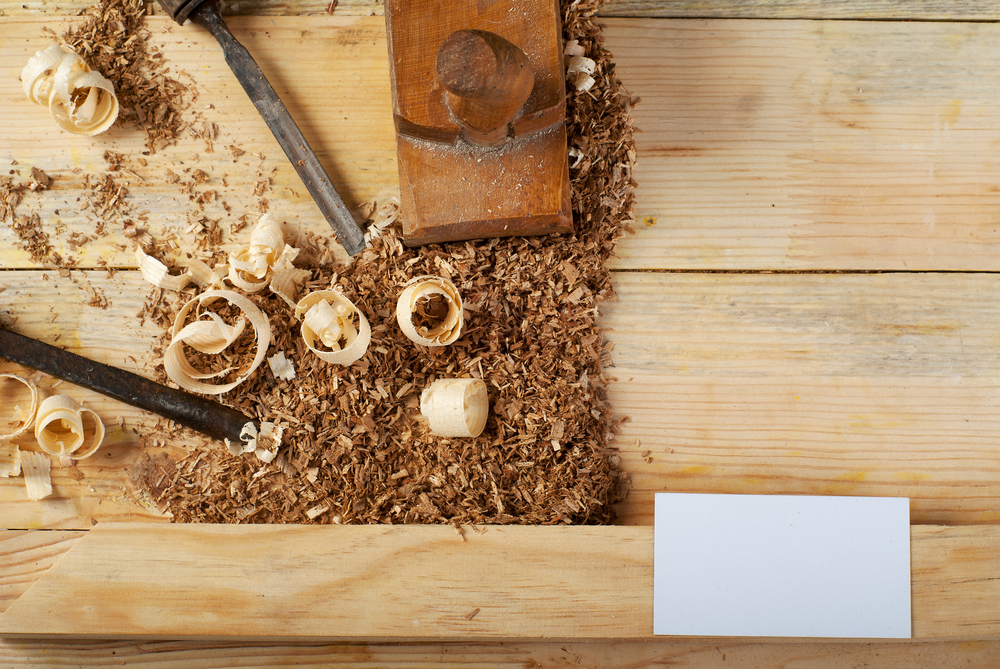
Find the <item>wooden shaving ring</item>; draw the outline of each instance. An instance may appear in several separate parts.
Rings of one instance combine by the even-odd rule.
[[[370,324],[364,315],[352,302],[336,290],[315,291],[301,299],[296,306],[295,314],[296,318],[302,319],[301,334],[308,349],[326,362],[347,366],[361,358],[367,350],[371,337]],[[321,350],[316,346],[317,340],[331,350],[327,351]]]
[[[29,426],[33,425],[38,405],[38,390],[34,383],[17,375],[9,374],[0,374],[0,379],[12,379],[23,384],[28,388],[31,395],[31,403],[29,409],[26,411],[19,406],[15,406],[15,413],[18,415],[13,415],[7,419],[13,422],[16,421],[21,425],[11,428],[14,430],[9,434],[0,435],[0,440],[10,439],[18,436],[27,430]]]
[[[66,395],[55,395],[45,399],[38,409],[35,425],[35,436],[41,448],[48,454],[58,456],[71,456],[75,459],[84,459],[96,452],[103,441],[105,428],[99,416],[91,410],[83,407]],[[90,444],[81,450],[85,439],[83,420],[84,414],[90,414],[94,423],[94,436]]]
[[[59,126],[73,134],[83,136],[93,136],[110,128],[118,117],[119,105],[113,86],[110,81],[97,72],[93,72],[81,57],[66,47],[56,44],[36,53],[21,72],[22,89],[33,103],[48,105],[50,114]]]
[[[248,378],[264,360],[271,338],[271,331],[267,316],[247,298],[233,291],[225,290],[209,290],[191,300],[180,310],[174,323],[171,342],[164,356],[164,368],[168,377],[184,390],[206,394],[220,394],[231,390]],[[256,337],[256,352],[250,367],[231,383],[215,385],[199,380],[219,376],[228,372],[231,368],[216,373],[203,373],[193,367],[184,353],[182,345],[186,344],[203,353],[210,354],[219,354],[236,340],[244,329],[245,322],[242,318],[233,326],[228,325],[214,312],[206,312],[203,316],[209,316],[209,321],[199,319],[185,326],[184,323],[188,314],[195,306],[209,304],[217,299],[223,299],[231,303],[245,314],[254,330]]]
[[[420,410],[422,415],[427,418],[431,434],[443,437],[476,437],[484,430],[489,410],[489,402],[486,384],[482,379],[459,378],[455,379],[438,379],[422,392],[420,400]]]
[[[419,276],[408,281],[398,299],[396,309],[397,322],[405,335],[415,343],[431,347],[448,345],[457,340],[461,334],[464,322],[462,301],[457,289],[451,281],[445,278],[432,276]],[[415,326],[412,320],[417,312],[420,301],[437,295],[442,296],[447,304],[448,312],[435,327]]]

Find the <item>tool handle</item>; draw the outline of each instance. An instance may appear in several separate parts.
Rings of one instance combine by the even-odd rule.
[[[136,374],[100,363],[16,333],[0,328],[0,357],[37,370],[161,416],[221,441],[226,439],[239,444],[244,424],[252,421],[259,430],[259,422],[244,415],[238,411],[209,400],[158,384]]]
[[[452,33],[441,45],[436,56],[436,70],[439,79],[448,91],[448,106],[462,127],[462,134],[468,141],[483,145],[498,144],[508,136],[508,125],[531,95],[535,82],[534,70],[522,49],[500,36],[484,30],[459,30]]]
[[[316,156],[289,113],[249,52],[235,38],[220,15],[216,4],[203,4],[190,14],[189,20],[209,30],[222,47],[225,59],[278,142],[349,255],[353,256],[364,250],[365,244],[363,233]]]

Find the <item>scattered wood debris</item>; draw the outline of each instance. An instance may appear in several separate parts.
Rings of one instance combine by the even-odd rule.
[[[596,64],[593,87],[568,94],[568,129],[576,160],[571,172],[576,233],[559,237],[494,239],[405,249],[397,226],[385,228],[349,267],[334,267],[328,243],[305,236],[295,242],[303,251],[296,263],[314,272],[303,292],[326,290],[336,286],[369,317],[372,332],[369,353],[348,367],[327,364],[306,351],[289,304],[267,291],[248,296],[269,316],[273,337],[269,356],[282,352],[295,364],[296,377],[288,382],[265,368],[219,400],[252,416],[284,426],[284,443],[271,463],[232,455],[218,443],[201,441],[182,428],[174,428],[196,446],[181,460],[151,455],[134,473],[142,488],[180,522],[398,523],[503,524],[607,523],[614,519],[613,504],[621,499],[628,484],[609,441],[618,427],[607,401],[602,367],[610,362],[610,349],[596,323],[599,302],[615,298],[606,262],[633,221],[634,154],[628,96],[616,78],[614,65],[593,19],[600,2],[564,0],[564,31]],[[443,276],[453,281],[463,296],[467,322],[461,338],[449,347],[414,347],[395,323],[395,303],[406,281],[421,275]],[[476,438],[449,439],[432,436],[418,409],[421,391],[438,378],[479,378],[486,382],[492,406],[485,430]],[[155,291],[137,316],[168,327],[184,297]],[[253,349],[247,332],[227,364],[240,368]],[[235,159],[243,152],[230,145]]]
[[[64,41],[96,70],[114,83],[121,108],[120,119],[145,131],[147,150],[152,153],[174,142],[188,126],[181,114],[197,97],[197,91],[169,75],[162,55],[149,44],[150,33],[145,26],[146,5],[144,0],[100,0],[97,4],[84,11],[85,21],[68,29],[62,37]]]

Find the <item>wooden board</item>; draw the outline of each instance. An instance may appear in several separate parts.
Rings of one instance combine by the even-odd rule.
[[[939,668],[957,660],[970,669],[992,669],[1000,659],[1000,641],[827,642],[679,641],[660,639],[653,642],[587,642],[573,641],[474,643],[468,641],[338,645],[284,642],[279,645],[250,641],[145,641],[140,644],[129,641],[66,639],[29,640],[0,638],[0,662],[7,666],[49,666],[74,663],[88,666],[125,663],[134,667],[159,667],[165,664],[186,669],[205,669],[224,666],[286,667],[301,662],[362,668],[490,665],[513,668],[575,665],[620,668],[682,662],[691,667],[714,667],[723,662],[760,669],[783,669],[791,664],[804,669],[844,669],[868,663],[887,669]],[[0,574],[0,613],[8,608],[86,533],[75,531],[5,531],[0,532],[0,553],[5,559]]]
[[[610,393],[619,415],[630,418],[614,442],[633,484],[627,500],[617,508],[623,524],[651,524],[655,491],[909,496],[913,523],[978,524],[999,522],[1000,480],[997,372],[988,362],[1000,358],[1000,309],[993,298],[997,279],[991,274],[712,274],[618,272],[615,278],[619,301],[602,305],[602,325],[613,344]],[[109,278],[105,272],[77,272],[69,280],[54,273],[30,272],[0,275],[1,317],[18,331],[151,377],[159,360],[151,355],[158,329],[140,325],[134,317],[150,289],[135,271],[122,271]],[[136,477],[147,457],[162,452],[178,457],[200,437],[170,437],[153,416],[62,383],[59,389],[84,400],[112,427],[108,445],[93,458],[54,472],[55,497],[38,503],[26,500],[22,479],[0,479],[0,514],[6,527],[90,528],[93,522],[164,519],[158,511],[144,505]],[[87,283],[111,303],[107,310],[90,307],[57,310],[51,305],[80,303],[87,298]],[[167,443],[149,451],[140,444],[140,433]],[[47,391],[56,381],[42,378],[39,385]],[[11,410],[0,398],[0,410]],[[19,441],[31,448],[31,437]]]
[[[996,304],[997,278],[992,274],[756,274],[620,273],[615,276],[619,301],[602,307],[613,349],[611,402],[630,417],[618,439],[625,469],[631,473],[633,488],[620,510],[622,523],[652,524],[652,494],[659,491],[910,496],[913,523],[1000,523],[1000,477],[997,369],[1000,310]]]
[[[715,669],[721,666],[760,669],[854,669],[867,666],[882,669],[937,669],[959,663],[966,669],[994,669],[1000,661],[1000,641],[827,642],[823,643],[795,642],[704,641],[580,642],[570,641],[486,643],[452,642],[331,644],[206,641],[62,641],[0,640],[0,661],[12,667],[93,666],[125,666],[143,669],[161,669],[164,665],[181,669],[216,669],[220,667],[278,669],[294,666],[342,667],[346,669],[426,669],[430,667],[489,667],[499,669],[598,667],[609,669],[633,669],[637,667],[681,666],[696,669]]]
[[[437,526],[249,526],[100,524],[76,542],[63,557],[0,616],[0,634],[5,636],[80,635],[92,638],[167,637],[406,640],[423,636],[441,640],[500,639],[652,639],[653,532],[651,527],[490,527],[481,532]],[[1000,612],[994,604],[1000,594],[1000,528],[915,526],[911,536],[913,638],[1000,637]]]
[[[1000,202],[991,144],[1000,140],[997,54],[991,47],[1000,27],[986,24],[775,21],[669,21],[608,19],[606,32],[620,75],[643,101],[635,109],[639,133],[637,234],[622,240],[616,268],[997,270],[1000,240],[993,215]],[[398,191],[383,19],[314,16],[306,18],[239,17],[230,21],[237,36],[255,54],[349,204]],[[328,234],[318,212],[229,71],[207,33],[158,18],[150,20],[171,64],[197,81],[206,118],[219,124],[221,136],[213,153],[191,140],[168,154],[153,157],[130,189],[134,210],[149,212],[151,234],[188,227],[189,195],[167,182],[165,170],[204,169],[213,179],[196,190],[218,189],[220,203],[208,206],[207,215],[220,218],[224,229],[242,213],[258,211],[259,200],[248,196],[258,172],[275,173],[267,195],[272,213],[293,228]],[[91,142],[66,145],[23,97],[17,78],[22,63],[43,44],[41,25],[60,22],[7,18],[0,25],[0,94],[12,101],[7,136],[13,159],[48,170],[56,179],[52,193],[27,198],[23,206],[65,226],[54,238],[56,251],[67,252],[65,240],[75,232],[94,234],[93,218],[73,207],[84,191],[72,168],[101,173],[104,149],[139,151],[141,136],[119,128]],[[131,254],[103,237],[73,253],[85,266],[100,262],[132,267]],[[319,62],[339,63],[327,81],[280,57],[286,53],[310,53]],[[249,152],[235,162],[225,147],[232,142]],[[28,266],[26,254],[13,252],[7,266]],[[11,244],[10,232],[0,230],[0,243]],[[0,170],[12,167],[0,157]]]
[[[722,3],[703,0],[614,0],[601,10],[601,16],[632,17],[689,18],[836,19],[950,21],[996,21],[1000,16],[997,5],[989,0],[956,3],[945,0],[798,0],[791,2],[784,0],[730,0]]]
[[[996,213],[1000,204],[1000,165],[995,156],[1000,140],[1000,24],[976,24],[813,21],[645,21],[607,19],[607,45],[616,55],[617,71],[640,102],[635,108],[638,182],[635,237],[620,246],[616,267],[634,269],[815,269],[1000,270],[1000,233]]]
[[[950,581],[972,561],[995,579],[996,475],[995,316],[991,275],[924,273],[889,276],[722,276],[701,270],[846,269],[996,269],[992,181],[995,24],[811,21],[678,21],[610,19],[607,41],[633,94],[640,97],[639,232],[618,247],[622,256],[615,282],[623,299],[605,310],[617,349],[613,402],[633,416],[616,442],[636,488],[621,509],[623,522],[646,524],[652,492],[659,489],[912,495],[915,522],[988,523],[979,527],[915,528],[923,555],[914,612],[933,626],[951,624],[974,637],[995,608],[994,580]],[[201,666],[338,662],[353,666],[495,665],[500,666],[637,666],[673,663],[786,667],[998,665],[1000,648],[994,631],[966,641],[893,643],[762,643],[743,640],[608,642],[451,642],[264,645],[260,640],[133,643],[112,640],[0,641],[0,662],[6,665],[107,664]],[[322,2],[256,0],[229,4],[232,11],[275,15],[232,19],[235,33],[253,51],[351,204],[397,188],[382,18],[350,18],[380,11],[370,0],[342,0],[331,18]],[[165,175],[202,165],[219,191],[236,215],[257,211],[260,201],[248,194],[260,171],[274,178],[266,197],[289,230],[326,231],[208,36],[155,17],[150,26],[168,61],[197,81],[206,118],[221,126],[214,153],[193,139],[150,159],[128,198],[138,211],[149,211],[153,233],[186,228],[190,200]],[[24,102],[16,77],[28,55],[45,44],[40,29],[61,27],[91,0],[5,6],[0,21],[0,93],[10,101],[5,120],[3,171],[37,165],[57,176],[52,193],[26,196],[23,207],[63,226],[53,234],[58,249],[73,232],[93,233],[95,221],[77,208],[86,191],[73,167],[100,173],[104,148],[137,153],[142,138],[119,131],[85,144],[69,144],[45,131]],[[154,420],[98,398],[86,398],[102,415],[126,418],[109,458],[54,471],[57,494],[51,505],[27,502],[20,486],[0,486],[0,517],[5,527],[91,527],[93,520],[164,520],[135,498],[128,470],[142,455],[134,432],[153,428]],[[92,310],[66,309],[86,294],[82,284],[60,279],[43,289],[39,271],[5,272],[0,304],[24,310],[29,290],[42,302],[17,325],[43,335],[51,312],[75,313],[48,332],[79,352],[147,370],[152,361],[141,356],[156,329],[134,327],[138,279],[133,272],[75,274],[112,297],[108,325],[92,326]],[[604,10],[679,17],[900,18],[993,21],[997,9],[987,3],[730,2],[726,4],[659,0],[638,7],[623,0]],[[0,552],[0,587],[9,603],[81,536],[77,532],[33,531],[6,538]],[[133,266],[126,246],[99,238],[78,252],[83,265]],[[4,269],[33,267],[1,229]],[[336,65],[327,79],[300,65],[303,53]],[[840,327],[831,336],[820,323],[833,304]],[[660,151],[694,138],[704,152]],[[644,284],[648,270],[687,269],[694,275],[663,274]],[[189,444],[187,436],[162,447],[178,454]],[[225,147],[231,142],[249,152],[235,161]],[[858,178],[871,164],[885,168],[872,179]],[[226,212],[214,204],[206,212],[228,224]],[[928,209],[935,214],[934,227],[922,230]],[[876,123],[851,129],[859,117]]]
[[[782,0],[728,0],[724,2],[700,0],[613,0],[601,8],[598,15],[611,17],[692,18],[832,19],[950,21],[996,21],[1000,16],[1000,11],[992,0],[964,0],[959,3],[948,0]],[[229,15],[307,16],[311,15],[364,16],[380,15],[383,10],[382,0],[339,0],[335,3],[312,0],[231,0],[225,3],[224,12]],[[45,0],[28,0],[3,8],[7,16],[33,16],[52,11],[51,4]],[[58,11],[65,15],[73,15],[92,6],[91,0],[59,0]],[[146,2],[153,12],[162,12],[156,2]]]

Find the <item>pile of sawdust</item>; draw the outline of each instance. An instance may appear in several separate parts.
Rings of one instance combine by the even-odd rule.
[[[366,313],[374,331],[367,355],[348,368],[325,364],[306,351],[290,308],[273,294],[261,293],[251,297],[270,317],[274,340],[268,356],[281,351],[296,364],[297,379],[278,381],[266,368],[219,400],[253,416],[285,425],[284,443],[275,461],[265,464],[252,456],[234,457],[219,443],[202,443],[179,462],[162,457],[148,459],[137,474],[145,492],[179,521],[363,523],[428,522],[477,523],[606,523],[614,519],[613,504],[621,499],[626,481],[610,443],[617,422],[607,401],[603,368],[610,354],[597,323],[597,305],[614,296],[606,261],[632,220],[634,151],[628,96],[615,77],[614,65],[592,19],[599,2],[565,2],[565,39],[576,39],[597,63],[596,84],[587,92],[569,92],[569,140],[584,156],[571,171],[575,234],[540,238],[509,238],[404,248],[396,228],[389,228],[348,267],[330,267],[330,250],[314,240],[288,240],[307,249],[302,266],[314,271],[307,291],[337,286]],[[440,349],[417,348],[400,332],[394,317],[395,302],[406,279],[425,274],[447,276],[458,286],[467,307],[467,328],[457,343]],[[418,416],[419,392],[438,377],[482,377],[488,384],[492,407],[485,431],[478,438],[448,439],[433,437]],[[156,292],[145,314],[168,327],[177,308]]]

